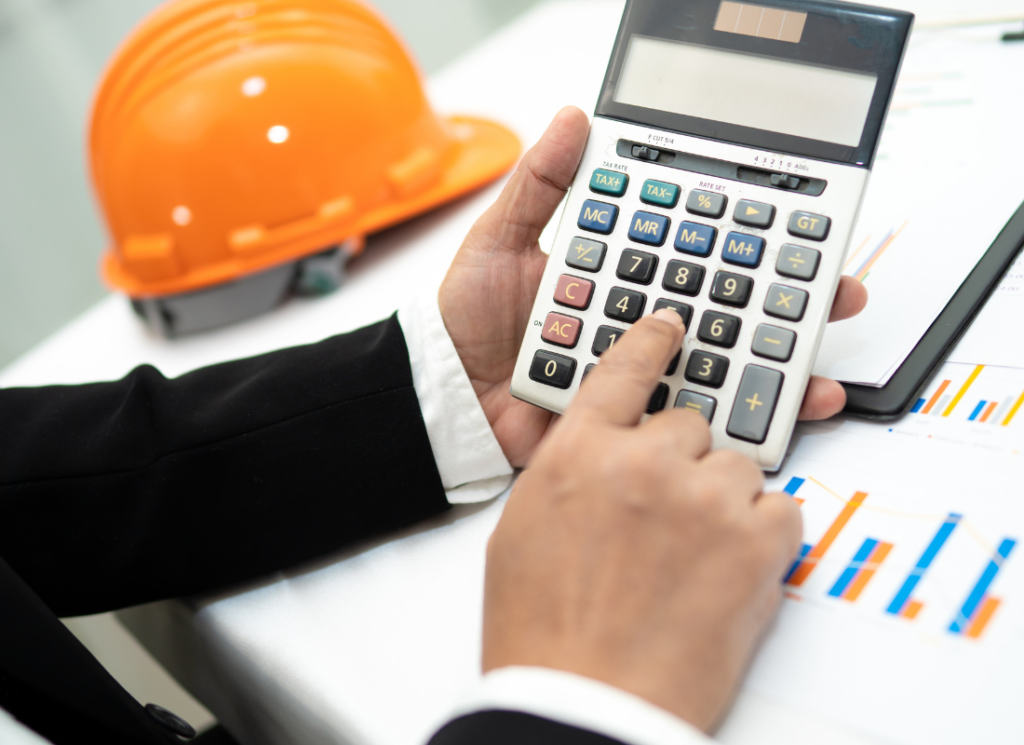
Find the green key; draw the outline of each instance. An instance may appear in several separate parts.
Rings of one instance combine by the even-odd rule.
[[[590,189],[595,192],[612,196],[622,196],[625,192],[628,182],[628,176],[619,172],[603,169],[596,169],[593,173],[590,183]]]
[[[681,191],[678,185],[652,180],[647,180],[643,185],[640,197],[643,202],[650,204],[673,208],[677,204]]]

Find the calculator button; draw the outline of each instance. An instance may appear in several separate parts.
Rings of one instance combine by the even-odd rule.
[[[735,222],[747,226],[766,229],[771,227],[775,213],[775,206],[763,203],[744,199],[738,201],[735,209],[733,218]]]
[[[642,315],[647,296],[641,293],[623,288],[613,287],[610,292],[604,310],[607,317],[633,323]]]
[[[656,149],[641,145],[634,145],[631,150],[631,153],[634,158],[650,161],[656,161],[660,155],[660,151]]]
[[[653,279],[658,263],[658,256],[645,252],[626,249],[622,254],[616,270],[616,276],[622,279],[628,280],[642,284],[649,284]]]
[[[800,321],[803,317],[809,296],[806,291],[778,284],[772,284],[768,291],[763,311],[768,315],[792,321]]]
[[[549,313],[545,320],[541,336],[544,340],[557,345],[571,348],[576,346],[582,326],[582,321],[576,318],[555,313]]]
[[[675,207],[678,201],[681,191],[680,187],[674,184],[652,180],[646,180],[641,188],[640,200],[645,203],[662,206],[670,209]]]
[[[705,271],[702,266],[677,260],[673,260],[668,262],[663,282],[663,287],[668,290],[691,296],[697,295],[701,287]]]
[[[599,233],[608,234],[612,232],[617,218],[618,208],[617,206],[593,200],[585,200],[578,220],[578,227]]]
[[[554,302],[578,309],[585,309],[589,306],[595,285],[594,282],[569,275],[560,275],[554,295]]]
[[[596,369],[596,363],[591,363],[586,365],[583,372],[581,376],[581,385],[586,378],[595,367]]]
[[[575,237],[572,241],[566,257],[566,264],[572,267],[593,272],[599,271],[602,266],[607,247],[605,243],[579,237]]]
[[[593,173],[590,182],[590,189],[595,192],[617,197],[624,195],[628,182],[628,175],[619,172],[603,169],[596,169]]]
[[[781,247],[776,266],[777,273],[784,276],[807,281],[811,281],[815,278],[821,255],[817,250],[797,246],[790,244],[785,244]]]
[[[694,411],[704,417],[709,423],[712,421],[717,403],[715,398],[690,391],[684,390],[680,390],[676,398],[674,408],[682,408]]]
[[[670,376],[674,375],[678,368],[678,365],[681,359],[682,350],[680,350],[673,358],[670,362],[669,365],[664,374],[666,376]]]
[[[597,330],[592,347],[592,353],[599,357],[613,345],[625,332],[624,330],[608,326],[601,325]]]
[[[746,366],[740,384],[726,430],[728,434],[736,438],[758,444],[765,442],[784,377],[782,373],[771,369],[752,364]]]
[[[659,383],[653,393],[649,400],[646,412],[648,414],[653,414],[664,409],[668,399],[669,393],[669,387],[664,383]]]
[[[827,237],[830,227],[830,218],[806,212],[798,211],[791,214],[788,226],[788,231],[792,235],[817,241],[823,241]]]
[[[726,262],[755,269],[760,263],[765,244],[765,239],[759,237],[737,232],[731,232],[727,234],[722,252],[722,258]]]
[[[677,312],[681,317],[683,321],[684,327],[689,328],[693,313],[693,307],[687,304],[668,299],[658,299],[655,304],[652,313],[663,308],[669,308]]]
[[[729,360],[722,356],[704,351],[695,351],[690,354],[683,377],[689,381],[699,383],[719,389],[724,382],[729,366]]]
[[[706,191],[695,190],[690,192],[686,204],[687,211],[691,213],[714,218],[719,218],[724,214],[728,200],[725,195]]]
[[[562,389],[568,388],[572,381],[576,366],[576,360],[543,350],[539,350],[535,353],[528,376],[534,381]]]
[[[729,348],[735,345],[741,324],[740,318],[713,311],[705,311],[701,319],[697,334],[698,339],[707,343]]]
[[[749,301],[753,285],[753,280],[745,276],[727,272],[719,271],[715,274],[710,293],[710,298],[715,302],[741,308],[746,306]]]
[[[786,363],[791,358],[797,335],[794,331],[766,324],[760,324],[755,332],[751,350],[755,355]]]
[[[673,245],[676,250],[682,252],[704,257],[710,255],[716,238],[717,230],[712,227],[691,222],[682,222]]]
[[[638,210],[634,215],[627,235],[631,240],[649,245],[660,246],[664,243],[670,222],[668,217]]]

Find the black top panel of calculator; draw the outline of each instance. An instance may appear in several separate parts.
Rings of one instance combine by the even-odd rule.
[[[728,0],[628,0],[595,114],[680,133],[779,152],[870,168],[914,17],[905,12],[823,0],[773,0],[747,3]],[[762,121],[757,103],[744,110],[742,95],[729,100],[730,93],[714,88],[720,71],[715,60],[721,61],[742,90],[744,70],[754,71],[759,79],[778,73],[787,77],[788,88],[785,94],[773,100]],[[716,109],[687,102],[681,85],[673,85],[672,77],[686,84],[686,76],[703,76],[690,82],[728,115],[714,118]],[[797,113],[790,117],[792,127],[764,125],[772,116],[786,118],[788,105],[795,112],[815,106],[822,95],[834,103],[807,116]],[[854,129],[837,110],[852,105],[857,98]],[[665,99],[664,94],[681,102],[674,108],[656,103]],[[837,95],[832,84],[849,86],[850,94]],[[621,75],[630,95],[618,92]],[[800,95],[801,80],[806,80],[807,97]],[[833,124],[815,124],[819,119],[831,120]],[[630,52],[631,43],[644,54]],[[622,70],[629,55],[630,69]],[[706,116],[692,115],[695,108]],[[845,131],[834,137],[836,127]]]

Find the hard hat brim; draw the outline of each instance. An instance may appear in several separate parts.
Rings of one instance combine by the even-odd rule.
[[[521,153],[520,141],[513,132],[498,123],[472,117],[456,116],[445,119],[457,143],[454,154],[437,179],[427,187],[360,214],[350,221],[312,231],[269,249],[235,257],[230,261],[186,271],[173,277],[147,281],[127,271],[117,250],[110,248],[103,257],[101,269],[103,277],[108,284],[134,298],[154,297],[188,292],[219,284],[315,253],[353,237],[365,236],[429,211],[468,193],[496,179],[513,165]]]

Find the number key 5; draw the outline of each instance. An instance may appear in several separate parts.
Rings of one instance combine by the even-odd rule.
[[[697,333],[697,338],[704,342],[724,347],[731,347],[735,345],[741,323],[740,318],[713,311],[707,311],[703,314]]]

